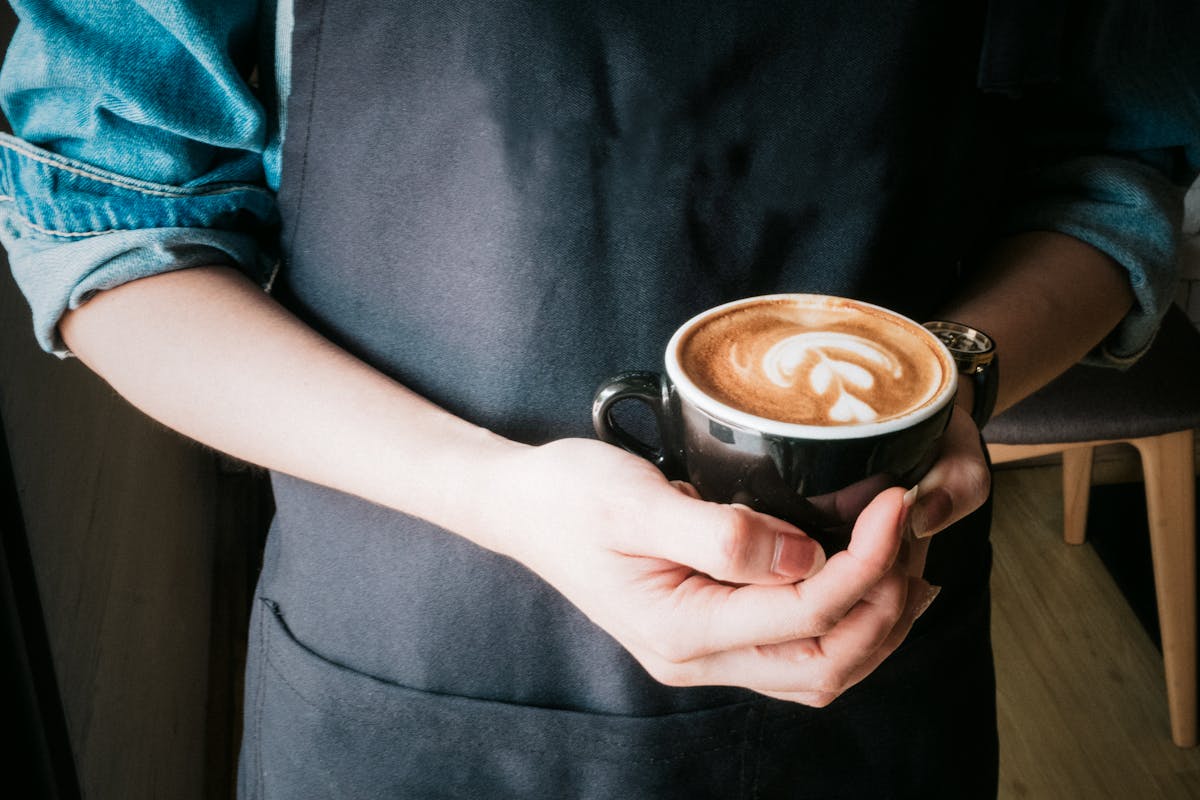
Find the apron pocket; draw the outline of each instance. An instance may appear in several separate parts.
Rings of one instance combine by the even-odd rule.
[[[647,717],[595,714],[430,693],[384,681],[324,658],[293,637],[277,605],[267,600],[257,611],[258,652],[248,676],[247,725],[242,767],[243,793],[249,797],[440,798],[705,798],[737,799],[754,771],[747,744],[757,733],[762,720],[762,703],[751,702],[692,712]]]

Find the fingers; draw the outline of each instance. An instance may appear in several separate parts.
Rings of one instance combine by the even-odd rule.
[[[653,509],[646,508],[653,540],[628,543],[629,555],[654,557],[692,568],[702,574],[663,570],[647,573],[637,587],[644,592],[646,613],[618,636],[655,679],[670,685],[740,685],[765,694],[816,706],[825,705],[874,670],[903,640],[917,614],[927,603],[928,583],[908,575],[914,549],[923,550],[924,543],[905,542],[906,554],[901,559],[902,531],[910,509],[905,506],[905,489],[894,487],[879,493],[858,516],[848,549],[827,559],[818,545],[793,526],[743,506],[708,503],[698,499],[690,483],[673,482],[674,491]]]
[[[805,579],[817,573],[825,564],[825,555],[821,545],[795,527],[779,519],[741,505],[725,505],[700,501],[689,484],[675,482],[678,492],[658,503],[650,513],[656,537],[620,543],[630,554],[660,558],[690,567],[722,582],[741,584],[783,584]]]
[[[643,662],[653,677],[669,685],[741,685],[772,697],[819,707],[825,705],[870,674],[900,645],[915,621],[935,598],[938,590],[919,578],[907,578],[898,564],[891,574],[824,637],[791,641],[769,646],[747,647],[677,663],[655,658]]]
[[[906,571],[909,576],[919,577],[923,576],[930,542],[929,538],[922,539],[910,539],[905,541],[900,559],[906,566]]]
[[[848,549],[832,556],[821,570],[802,582],[783,586],[753,585],[733,587],[698,578],[682,582],[673,590],[671,613],[665,620],[650,614],[646,620],[669,626],[669,631],[648,630],[642,635],[645,642],[670,642],[669,660],[679,662],[721,651],[823,636],[839,624],[852,608],[869,596],[893,569],[899,549],[903,490],[895,487],[877,496],[858,518]],[[901,569],[891,579],[903,584]]]
[[[843,690],[858,683],[870,674],[892,653],[897,649],[907,636],[916,620],[926,611],[940,593],[941,587],[932,585],[920,577],[906,576],[906,595],[900,612],[891,628],[877,646],[849,672]],[[842,644],[826,643],[826,651],[835,657],[839,655]]]
[[[914,624],[932,604],[939,594],[941,587],[931,585],[919,578],[910,578],[907,600],[904,611],[883,643],[854,669],[848,672],[844,685],[839,688],[816,691],[806,688],[800,691],[784,692],[767,690],[761,693],[774,698],[816,707],[825,707],[845,691],[863,680],[876,670],[900,645],[910,632]]]
[[[931,536],[980,507],[986,500],[990,491],[991,476],[985,460],[977,428],[967,413],[956,407],[943,440],[942,451],[938,460],[918,484],[918,498],[909,515],[909,522],[913,535],[919,539]]]
[[[903,489],[895,487],[878,494],[857,517],[847,549],[832,556],[822,571],[796,588],[800,600],[820,605],[834,620],[839,619],[854,605],[891,569],[897,558],[901,543],[901,527],[905,514]],[[818,630],[811,635],[821,635],[825,630]]]
[[[852,519],[878,494],[893,485],[893,479],[890,475],[879,473],[828,494],[808,497],[808,502],[823,515],[833,519],[844,520]]]

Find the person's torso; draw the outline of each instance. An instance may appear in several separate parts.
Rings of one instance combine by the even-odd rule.
[[[526,443],[590,434],[589,406],[598,383],[621,369],[659,369],[664,345],[677,325],[706,307],[747,295],[789,291],[841,294],[887,305],[918,319],[930,315],[958,286],[960,261],[987,221],[990,176],[1004,161],[976,83],[983,11],[971,3],[686,2],[478,0],[434,4],[316,0],[298,3],[281,194],[285,264],[275,291],[286,304],[331,339],[455,414]],[[301,641],[340,663],[417,690],[614,714],[651,714],[737,701],[746,693],[724,689],[676,690],[657,685],[615,642],[525,568],[432,526],[344,495],[276,474],[277,513],[262,586]],[[964,548],[976,562],[958,580],[979,582],[982,548]]]

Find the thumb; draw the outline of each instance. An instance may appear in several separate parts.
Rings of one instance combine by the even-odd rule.
[[[663,558],[705,573],[718,581],[743,584],[782,584],[806,579],[821,569],[826,559],[822,547],[796,527],[780,519],[739,504],[727,505],[703,501],[689,496],[681,491],[673,491],[658,506],[651,520],[655,533],[652,541],[642,543],[640,554]]]

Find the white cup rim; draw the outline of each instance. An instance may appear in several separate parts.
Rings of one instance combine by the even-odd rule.
[[[852,440],[865,439],[909,429],[938,414],[955,396],[957,389],[957,372],[953,358],[941,340],[919,323],[893,310],[857,299],[828,295],[797,293],[783,293],[744,298],[710,308],[691,318],[677,329],[669,341],[665,353],[667,375],[682,397],[717,421],[738,428],[785,438],[819,440]],[[758,416],[729,406],[704,393],[684,374],[678,359],[678,349],[684,337],[695,327],[710,318],[738,307],[780,301],[791,301],[812,306],[829,306],[842,303],[864,307],[892,318],[906,327],[913,327],[924,336],[941,358],[943,371],[948,377],[941,387],[919,406],[906,414],[877,421],[826,426],[784,422]]]

